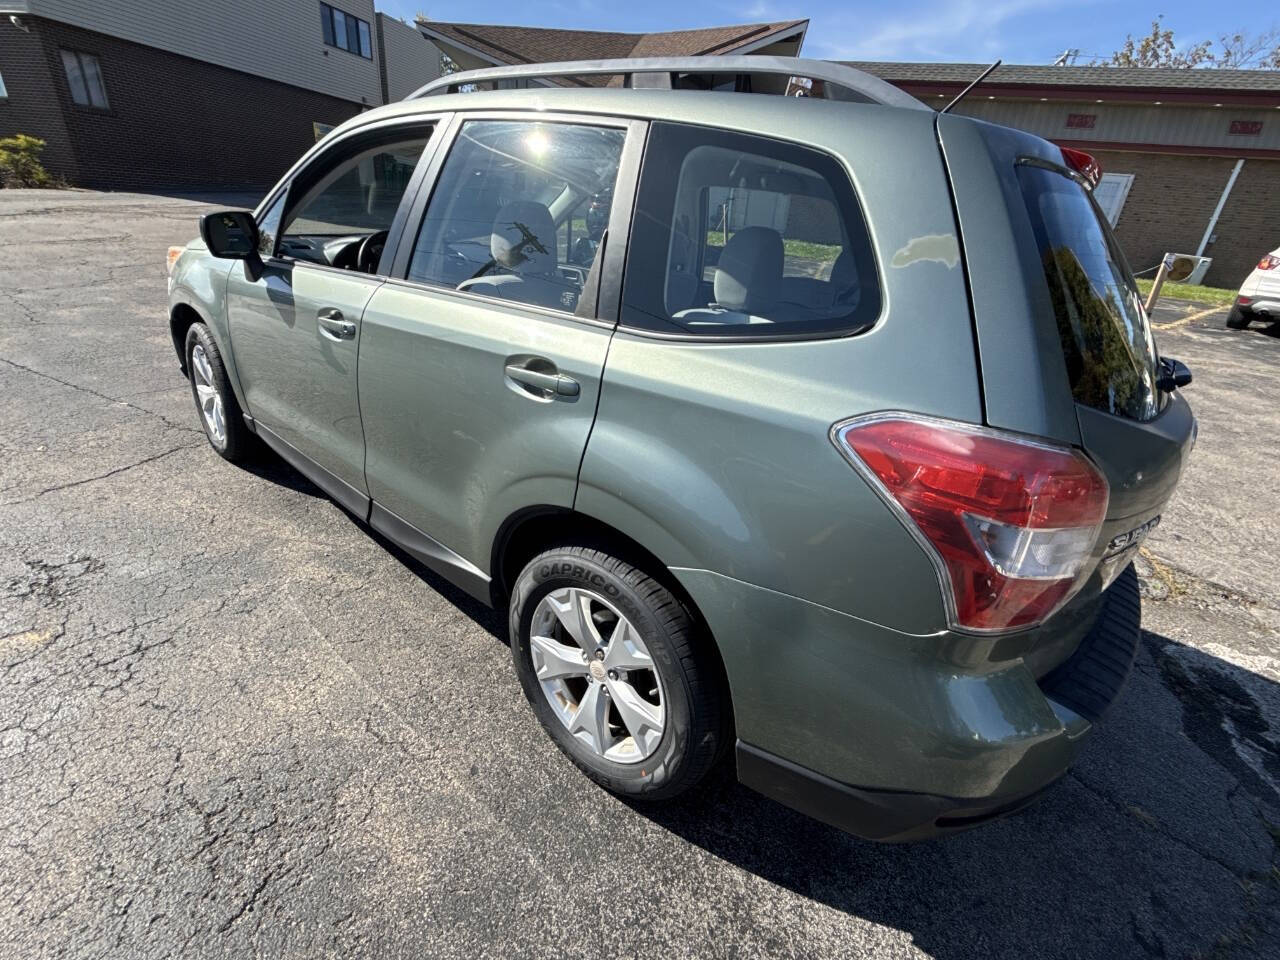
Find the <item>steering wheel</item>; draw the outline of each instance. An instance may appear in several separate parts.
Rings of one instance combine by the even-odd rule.
[[[377,270],[388,236],[388,231],[382,230],[364,237],[360,242],[357,249],[355,267],[358,271],[372,274]]]

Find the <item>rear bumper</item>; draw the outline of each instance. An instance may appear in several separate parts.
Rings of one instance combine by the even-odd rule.
[[[995,710],[966,729],[957,729],[957,718],[928,710],[928,721],[937,727],[925,735],[909,724],[914,703],[897,704],[881,716],[881,722],[860,730],[858,752],[886,757],[873,769],[897,768],[900,780],[910,779],[910,789],[896,789],[891,781],[865,787],[818,771],[783,754],[777,747],[752,744],[741,723],[736,753],[739,779],[746,785],[786,805],[850,833],[876,841],[897,842],[922,839],[967,828],[1016,812],[1035,800],[1068,770],[1087,734],[1117,699],[1133,666],[1140,637],[1140,603],[1136,573],[1130,565],[1103,596],[1095,622],[1073,655],[1047,675],[1018,687],[996,680],[1005,670],[967,678],[964,697],[990,697]],[[997,728],[999,716],[1027,716],[1041,709],[1053,719],[1034,727]],[[928,695],[916,676],[916,693]],[[917,787],[937,783],[937,793]],[[978,783],[990,784],[990,789],[969,790]],[[960,785],[963,793],[946,788]]]
[[[1280,319],[1280,298],[1269,296],[1255,296],[1251,297],[1249,304],[1235,304],[1244,313],[1272,319]]]

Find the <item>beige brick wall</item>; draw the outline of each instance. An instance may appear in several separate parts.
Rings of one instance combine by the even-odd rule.
[[[1115,231],[1135,272],[1156,265],[1165,251],[1194,253],[1236,161],[1230,158],[1093,150],[1105,172],[1134,174],[1134,180]],[[1214,286],[1237,287],[1263,254],[1280,245],[1280,161],[1247,159],[1214,232],[1217,238],[1204,252],[1215,259],[1204,282]]]

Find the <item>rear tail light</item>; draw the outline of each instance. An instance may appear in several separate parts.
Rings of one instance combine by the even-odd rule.
[[[1250,305],[1252,302],[1252,298],[1248,296],[1241,295],[1237,297],[1236,302],[1239,305]]]
[[[1257,269],[1268,270],[1275,268],[1280,265],[1280,257],[1270,254],[1262,257],[1257,265]]]
[[[881,495],[927,551],[939,572],[951,627],[962,630],[989,633],[1028,627],[1045,621],[1077,592],[1094,568],[1090,562],[1107,509],[1109,490],[1105,478],[1083,454],[971,425],[900,414],[871,416],[835,425],[832,435],[841,451]]]
[[[1062,155],[1067,166],[1078,173],[1089,182],[1091,188],[1097,186],[1100,181],[1102,171],[1096,158],[1086,152],[1066,147],[1061,147]]]

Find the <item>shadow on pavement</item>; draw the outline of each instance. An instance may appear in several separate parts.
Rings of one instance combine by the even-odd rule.
[[[665,805],[633,805],[643,816],[744,870],[838,910],[909,932],[918,946],[936,958],[1002,957],[1091,957],[1251,954],[1265,940],[1277,948],[1277,842],[1267,824],[1280,822],[1280,687],[1263,677],[1158,635],[1145,632],[1139,667],[1115,710],[1095,733],[1076,768],[1037,804],[1019,815],[964,833],[913,845],[885,846],[864,842],[800,815],[737,784],[729,770],[692,795]]]

